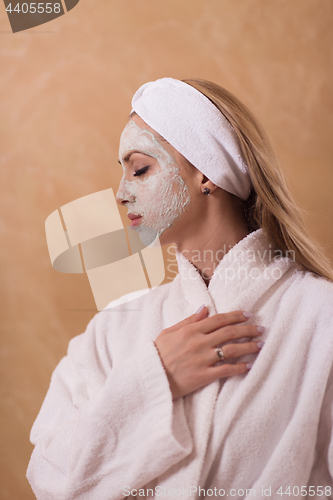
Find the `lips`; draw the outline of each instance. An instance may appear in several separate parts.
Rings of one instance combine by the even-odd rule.
[[[135,226],[139,224],[142,217],[143,216],[136,214],[130,213],[129,212],[128,217],[131,221],[130,225],[131,227]]]

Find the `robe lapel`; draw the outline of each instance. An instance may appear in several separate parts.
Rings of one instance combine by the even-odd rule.
[[[192,263],[180,252],[176,251],[179,272],[172,285],[166,307],[166,315],[168,326],[173,325],[191,315],[203,304],[208,305],[209,315],[236,310],[248,310],[255,314],[259,310],[265,293],[278,282],[289,274],[288,270],[294,269],[293,262],[286,258],[282,258],[277,261],[262,231],[258,230],[250,234],[231,249],[224,257],[216,268],[208,288]],[[211,384],[175,401],[175,413],[184,410],[193,441],[193,449],[190,455],[170,469],[158,479],[158,484],[167,489],[188,488],[199,485],[213,418],[216,400],[220,389],[220,382],[216,381]],[[234,385],[240,384],[241,376],[228,379],[225,389],[229,392],[234,390]]]
[[[220,262],[214,273],[209,286],[209,291],[216,307],[217,312],[226,312],[234,310],[247,310],[255,314],[262,299],[268,290],[282,280],[287,279],[287,273],[294,270],[295,264],[288,258],[281,258],[279,252],[275,252],[267,241],[263,231],[260,229],[251,233],[231,249]]]
[[[174,414],[184,411],[192,437],[193,448],[189,456],[171,468],[158,478],[158,485],[164,488],[173,490],[178,489],[189,492],[191,487],[197,485],[203,465],[213,414],[219,386],[217,381],[183,398],[177,399],[174,403]],[[210,315],[217,313],[214,302],[204,282],[194,266],[184,256],[177,252],[177,258],[179,273],[173,282],[166,308],[167,325],[171,326],[194,314],[199,307],[204,304],[208,307]],[[196,496],[192,493],[192,498]]]

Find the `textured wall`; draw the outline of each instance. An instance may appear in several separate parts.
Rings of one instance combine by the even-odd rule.
[[[130,97],[143,82],[165,76],[180,78],[197,77],[215,81],[233,92],[249,106],[265,127],[278,154],[290,187],[300,205],[309,212],[307,216],[310,232],[326,247],[328,255],[333,256],[332,200],[333,174],[333,140],[332,42],[333,0],[114,0],[82,1],[63,17],[28,31],[12,34],[4,7],[0,5],[0,71],[1,147],[0,153],[1,257],[1,417],[0,496],[2,500],[28,500],[34,497],[25,478],[25,471],[32,448],[28,440],[28,433],[46,392],[52,370],[65,353],[69,338],[83,331],[95,308],[87,278],[83,275],[64,275],[52,270],[45,241],[44,224],[46,217],[58,207],[77,198],[110,187],[116,188],[122,174],[117,161],[118,140],[130,109]]]

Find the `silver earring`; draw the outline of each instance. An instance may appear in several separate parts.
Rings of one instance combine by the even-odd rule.
[[[203,193],[203,194],[208,195],[210,194],[210,189],[208,188],[204,188]]]

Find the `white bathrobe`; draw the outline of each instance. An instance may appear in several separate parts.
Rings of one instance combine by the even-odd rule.
[[[129,494],[143,496],[143,486],[149,487],[147,497],[183,497],[200,498],[228,496],[234,498],[306,498],[333,498],[333,440],[332,431],[333,405],[333,284],[301,269],[289,258],[275,260],[262,232],[258,230],[245,238],[229,251],[216,268],[208,288],[195,268],[183,255],[177,252],[179,273],[173,282],[159,287],[145,295],[122,305],[112,304],[93,318],[85,333],[72,339],[66,356],[54,371],[49,390],[31,433],[31,441],[36,445],[29,464],[27,475],[38,500],[109,500],[125,498]],[[260,353],[244,356],[240,360],[255,361],[249,373],[217,381],[173,402],[166,375],[153,341],[161,331],[191,315],[204,303],[209,307],[209,315],[236,310],[252,311],[253,316],[249,322],[265,326],[264,347]],[[293,495],[281,494],[289,487]]]

